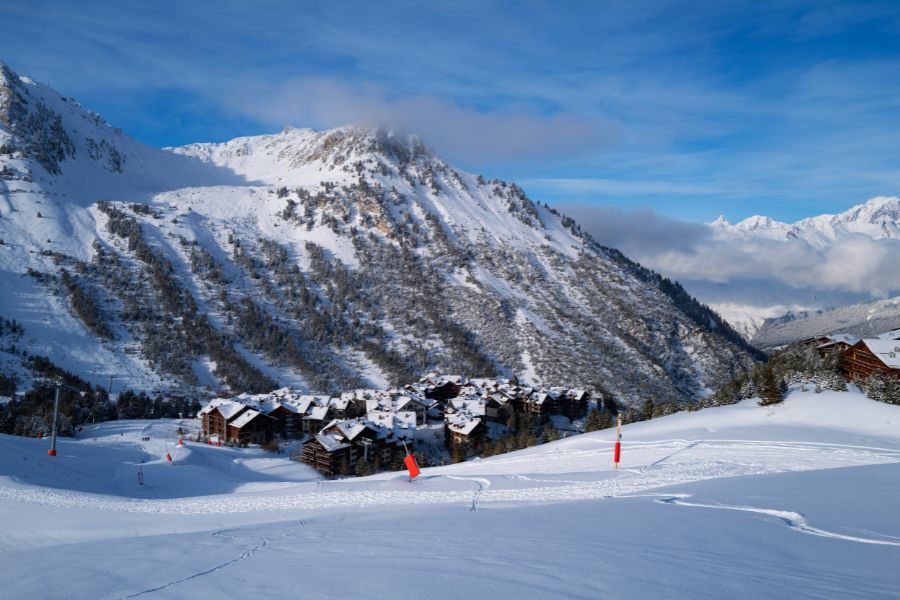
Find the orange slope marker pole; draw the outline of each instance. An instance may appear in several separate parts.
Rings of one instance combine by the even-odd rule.
[[[403,444],[406,455],[404,459],[404,463],[409,473],[409,479],[411,483],[420,473],[420,470],[415,460],[414,454],[410,453],[404,440]]]

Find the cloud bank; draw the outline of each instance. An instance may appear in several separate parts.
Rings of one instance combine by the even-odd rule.
[[[860,293],[881,298],[900,292],[900,239],[876,239],[860,234],[848,235],[823,248],[817,248],[802,240],[796,239],[782,241],[718,236],[713,229],[703,224],[687,223],[647,210],[623,210],[616,208],[574,204],[559,207],[563,212],[573,217],[602,244],[617,248],[633,259],[667,276],[680,280],[693,280],[724,284],[747,280],[776,282],[793,288]]]
[[[314,78],[296,80],[267,86],[262,90],[255,88],[232,97],[231,104],[234,110],[269,124],[276,128],[288,124],[326,128],[361,122],[378,122],[401,131],[420,135],[435,151],[453,161],[472,165],[487,162],[532,158],[547,158],[562,155],[569,156],[615,143],[620,137],[617,127],[602,119],[584,117],[562,112],[547,114],[521,110],[477,110],[429,95],[393,97],[386,88],[372,83],[351,83],[337,78]]]

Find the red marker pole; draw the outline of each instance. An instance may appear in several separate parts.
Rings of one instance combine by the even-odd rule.
[[[614,461],[615,469],[617,469],[620,461],[621,453],[621,416],[617,414],[616,440],[614,450]]]

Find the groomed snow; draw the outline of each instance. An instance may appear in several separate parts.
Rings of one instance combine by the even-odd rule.
[[[47,441],[0,436],[0,510],[5,517],[0,536],[0,568],[7,597],[78,598],[181,598],[223,595],[251,597],[496,598],[759,598],[895,598],[900,585],[900,519],[895,508],[900,481],[900,407],[876,403],[855,392],[793,393],[783,405],[763,408],[752,402],[672,416],[624,427],[622,468],[612,469],[612,430],[597,432],[498,457],[426,470],[414,483],[398,473],[323,482],[311,470],[282,456],[189,443],[176,451],[177,427],[191,422],[139,421],[102,424],[85,429],[77,440],[60,440],[57,458],[46,457]],[[144,486],[137,485],[137,470],[143,455]]]

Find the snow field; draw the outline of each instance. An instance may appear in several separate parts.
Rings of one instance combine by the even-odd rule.
[[[0,532],[0,574],[16,573],[8,587],[17,596],[37,587],[45,598],[179,598],[231,594],[322,598],[352,596],[406,598],[510,597],[747,598],[893,598],[900,587],[900,520],[896,513],[896,491],[900,485],[900,410],[851,392],[792,393],[783,405],[763,408],[750,401],[733,406],[676,415],[624,427],[622,468],[612,469],[612,431],[600,431],[498,457],[425,470],[414,483],[398,473],[324,482],[305,466],[272,454],[189,443],[169,465],[164,456],[176,439],[177,421],[125,421],[86,428],[77,440],[61,440],[56,461],[45,456],[47,441],[0,436],[0,510],[11,517]],[[136,486],[137,449],[144,451],[145,487]],[[54,564],[50,577],[42,571],[46,564]]]

